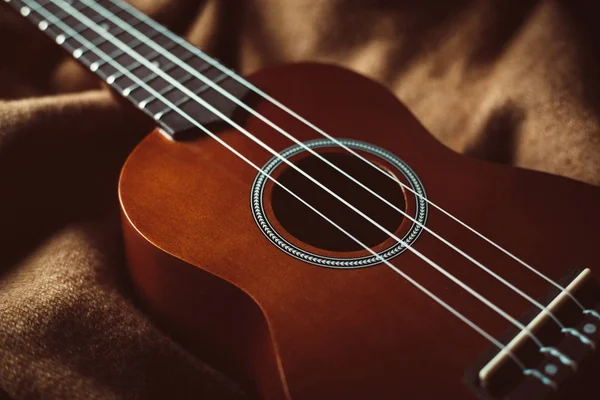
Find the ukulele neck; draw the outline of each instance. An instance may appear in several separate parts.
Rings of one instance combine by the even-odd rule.
[[[196,127],[194,122],[206,125],[222,119],[218,112],[230,118],[236,106],[227,95],[240,99],[247,91],[244,81],[216,61],[131,6],[121,0],[3,0],[30,21],[88,69],[137,107],[154,119],[163,132],[174,138]]]

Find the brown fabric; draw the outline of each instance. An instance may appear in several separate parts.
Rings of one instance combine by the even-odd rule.
[[[116,185],[119,168],[134,144],[152,127],[148,120],[117,99],[19,17],[0,4],[0,331],[0,389],[13,399],[243,398],[243,392],[232,382],[193,357],[154,327],[137,307],[124,272],[118,213]],[[600,104],[598,8],[592,1],[483,0],[479,1],[391,0],[211,0],[203,2],[179,0],[137,1],[136,5],[244,74],[275,63],[312,60],[341,64],[369,76],[392,89],[437,138],[452,149],[476,157],[553,173],[600,185]]]

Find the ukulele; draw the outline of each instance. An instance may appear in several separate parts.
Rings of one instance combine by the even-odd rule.
[[[311,63],[276,66],[243,78],[121,0],[3,0],[115,90],[156,121],[157,128],[138,145],[122,168],[119,189],[128,270],[138,296],[156,322],[188,349],[242,384],[258,399],[594,399],[600,372],[600,290],[596,281],[599,273],[600,189],[557,176],[484,162],[458,155],[435,140],[393,94],[375,82],[340,67]]]

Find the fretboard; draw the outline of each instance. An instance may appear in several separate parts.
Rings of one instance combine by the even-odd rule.
[[[139,108],[154,119],[164,132],[174,137],[195,127],[195,122],[205,125],[222,120],[224,115],[230,118],[237,107],[231,96],[240,100],[249,90],[237,80],[228,74],[228,70],[184,40],[121,0],[3,0],[35,25],[86,67]]]

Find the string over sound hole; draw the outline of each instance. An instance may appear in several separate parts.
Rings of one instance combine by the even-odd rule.
[[[277,247],[291,256],[308,263],[329,268],[349,269],[370,267],[398,256],[417,240],[427,219],[428,211],[424,187],[415,172],[401,159],[389,151],[366,142],[340,138],[335,141],[322,139],[313,140],[289,147],[263,165],[261,173],[257,174],[251,189],[251,211],[259,229]],[[302,199],[302,202],[277,185],[270,183],[269,175]],[[316,184],[286,163],[286,159],[321,184]],[[388,235],[393,232],[401,241],[391,240]],[[409,214],[412,222],[407,224],[403,220]],[[353,205],[354,209],[348,208],[340,199]],[[369,217],[370,221],[361,216],[356,209]],[[308,149],[318,152],[318,156],[311,154]],[[363,246],[372,247],[371,251],[366,250]],[[340,231],[332,222],[345,231]]]
[[[271,203],[274,214],[282,227],[299,240],[321,249],[340,252],[360,251],[364,248],[280,187],[276,186],[272,190]],[[386,241],[389,237],[386,233],[318,186],[293,168],[287,167],[278,178],[279,182],[301,197],[361,242],[370,247],[374,247]],[[403,215],[389,206],[372,194],[315,156],[310,155],[295,162],[298,167],[371,218],[390,232],[395,232],[403,221]],[[351,154],[330,151],[320,153],[323,157],[403,211],[407,207],[402,187],[396,182]]]

